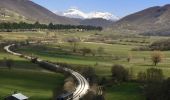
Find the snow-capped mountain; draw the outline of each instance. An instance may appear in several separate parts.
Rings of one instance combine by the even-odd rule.
[[[111,20],[115,21],[119,19],[118,17],[108,12],[91,12],[87,13],[80,10],[76,8],[71,8],[66,11],[64,12],[56,12],[56,14],[63,16],[69,17],[72,18],[77,18],[86,19],[97,18],[101,18],[109,20]]]

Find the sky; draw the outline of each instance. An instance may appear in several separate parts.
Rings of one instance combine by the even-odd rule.
[[[156,6],[162,6],[166,4],[170,4],[170,0],[31,0],[40,5],[41,5],[54,12],[59,11],[65,11],[72,7],[80,9],[81,11],[88,12],[96,11],[105,12],[109,12],[119,17],[123,17],[132,13],[145,9],[149,7]]]

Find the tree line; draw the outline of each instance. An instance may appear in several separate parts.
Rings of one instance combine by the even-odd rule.
[[[134,51],[152,51],[157,50],[162,51],[166,51],[170,50],[170,39],[163,39],[165,40],[161,40],[155,41],[149,45],[147,46],[143,46],[131,49]]]
[[[46,24],[40,24],[39,22],[35,22],[34,24],[24,22],[16,23],[2,22],[4,23],[0,23],[0,28],[1,30],[5,30],[20,29],[44,29],[55,30],[70,29],[74,29],[89,30],[96,30],[101,31],[102,29],[102,27],[91,26],[81,25],[69,25],[57,24],[49,23],[48,25]]]

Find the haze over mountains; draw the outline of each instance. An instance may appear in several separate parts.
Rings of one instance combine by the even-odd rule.
[[[114,23],[111,28],[113,29],[113,31],[121,33],[138,33],[148,35],[170,35],[170,5],[167,5],[163,6],[158,6],[149,8],[144,10],[127,16],[118,21],[119,22]]]

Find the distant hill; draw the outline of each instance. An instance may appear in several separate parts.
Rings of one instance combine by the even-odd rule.
[[[98,26],[104,27],[104,28],[109,26],[113,24],[115,22],[112,21],[100,18],[95,18],[91,19],[85,19],[81,21],[80,22],[81,25],[85,25]]]
[[[38,21],[42,23],[48,23],[52,22],[56,24],[76,24],[80,23],[76,20],[69,18],[61,16],[59,16],[55,14],[47,9],[29,0],[0,0],[0,15],[1,17],[0,21],[9,21],[9,22],[13,21],[15,22],[16,20],[14,19],[18,19],[17,21],[31,21],[33,22]],[[21,17],[23,18],[20,19],[20,17]],[[17,18],[18,15],[19,18]],[[4,10],[5,8],[5,12]],[[7,16],[8,15],[10,16]]]
[[[32,22],[32,21],[21,15],[15,12],[4,8],[0,8],[0,22],[22,22],[20,21],[25,22]]]
[[[123,18],[117,22],[113,25],[112,26],[112,30],[116,32],[123,33],[138,33],[148,35],[170,35],[170,5],[167,5],[163,6],[158,6],[152,7],[136,13],[130,15]]]
[[[62,16],[55,14],[47,9],[35,3],[30,0],[0,0],[0,22],[19,22],[23,21],[24,22],[35,23],[33,22],[40,21],[38,22],[47,24],[53,22],[51,23],[58,24],[63,24],[80,25],[86,25],[97,26],[106,27],[113,24],[113,22],[112,21],[100,18],[85,19],[75,18],[71,18],[63,16]]]

